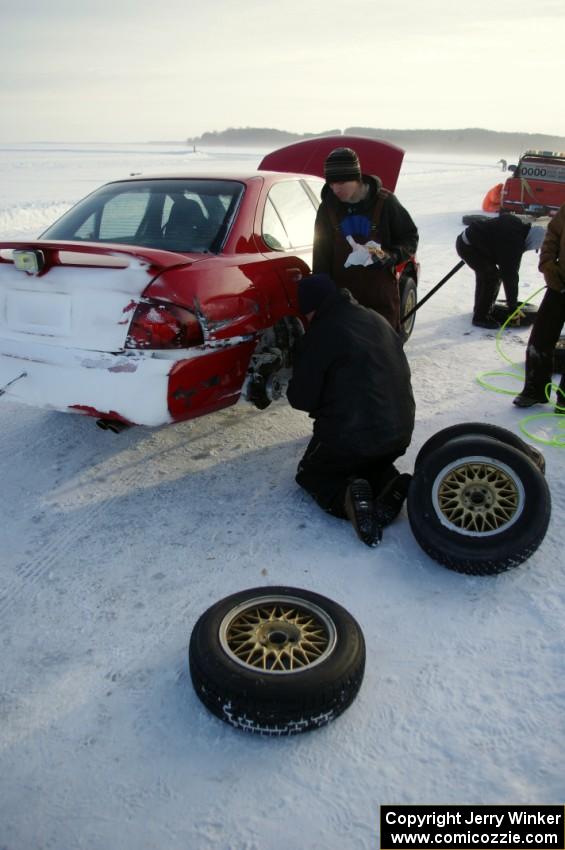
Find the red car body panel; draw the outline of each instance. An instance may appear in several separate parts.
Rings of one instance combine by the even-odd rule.
[[[348,147],[355,150],[360,160],[363,173],[379,176],[385,188],[391,191],[395,190],[405,152],[400,148],[390,143],[365,137],[345,136],[320,137],[297,142],[277,150],[265,156],[258,167],[262,169],[308,174],[324,178],[324,162],[330,152],[337,147]]]

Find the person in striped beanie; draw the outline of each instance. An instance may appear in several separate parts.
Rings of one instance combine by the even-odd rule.
[[[324,163],[325,185],[321,194],[322,201],[316,215],[313,256],[313,274],[330,274],[338,287],[349,289],[360,304],[373,309],[385,317],[396,331],[400,331],[400,302],[398,282],[395,273],[395,265],[414,256],[418,243],[418,231],[411,217],[392,192],[385,190],[379,177],[364,174],[357,153],[349,147],[339,147],[331,151]]]

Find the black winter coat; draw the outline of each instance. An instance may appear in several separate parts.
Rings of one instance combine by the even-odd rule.
[[[325,301],[315,315],[296,353],[292,377],[287,393],[288,402],[294,407],[308,412],[315,421],[314,434],[326,445],[343,452],[350,451],[361,456],[374,457],[405,449],[409,445],[414,425],[415,405],[411,387],[409,366],[399,337],[382,316],[358,304],[348,290],[341,289]]]
[[[398,282],[392,267],[381,268],[376,265],[344,267],[345,262],[352,249],[346,237],[350,234],[359,245],[374,239],[391,255],[394,264],[405,261],[415,253],[418,242],[418,231],[409,214],[392,193],[386,191],[380,201],[382,183],[379,178],[363,174],[363,182],[370,188],[365,199],[355,204],[342,203],[326,183],[322,191],[322,201],[316,215],[313,252],[313,273],[328,273],[338,286],[349,289],[359,303],[378,312],[386,318],[395,330],[400,331],[400,303]]]
[[[316,217],[313,252],[313,273],[328,273],[338,285],[347,286],[343,280],[343,261],[351,249],[342,235],[336,233],[329,211],[331,208],[339,223],[350,214],[369,217],[371,219],[378,200],[378,193],[382,186],[380,178],[364,174],[362,180],[369,186],[369,192],[366,199],[356,204],[348,204],[340,202],[327,183],[322,190],[322,202],[318,209]],[[407,210],[402,206],[394,194],[389,193],[383,205],[377,231],[367,237],[381,244],[384,249],[392,255],[395,263],[403,262],[415,254],[418,244],[418,230]],[[356,235],[356,240],[363,244],[367,240]]]
[[[525,246],[525,241],[530,229],[531,225],[510,214],[504,214],[495,218],[473,222],[468,226],[465,232],[472,247],[493,262],[499,269],[501,278],[507,291],[517,291],[519,279],[519,270]]]

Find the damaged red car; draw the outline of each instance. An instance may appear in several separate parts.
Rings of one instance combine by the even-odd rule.
[[[35,241],[0,242],[0,387],[12,400],[48,409],[80,413],[95,417],[101,427],[117,431],[131,424],[154,426],[189,419],[224,408],[243,398],[262,409],[282,395],[290,374],[293,343],[303,331],[306,320],[299,315],[296,300],[296,282],[310,271],[314,221],[323,183],[320,175],[324,156],[339,143],[357,147],[367,170],[382,175],[386,187],[394,189],[403,153],[393,145],[366,139],[332,137],[300,143],[300,158],[292,146],[266,158],[269,169],[243,175],[181,175],[134,176],[102,186],[68,211]],[[418,270],[415,258],[396,271],[409,296],[404,298],[405,312],[414,304]]]

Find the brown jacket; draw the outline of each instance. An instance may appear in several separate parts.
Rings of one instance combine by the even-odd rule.
[[[539,269],[543,274],[548,287],[559,292],[565,292],[565,203],[558,211],[547,227],[547,233],[540,251]]]

